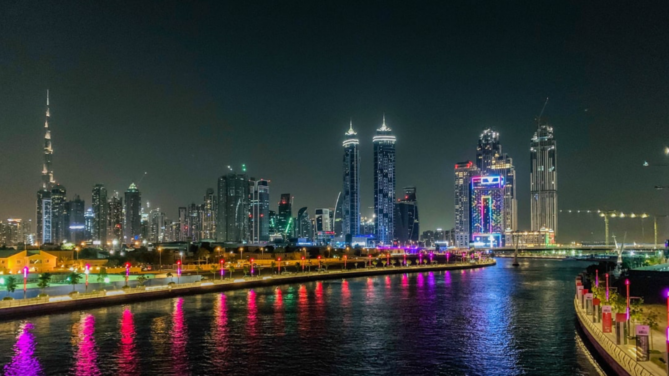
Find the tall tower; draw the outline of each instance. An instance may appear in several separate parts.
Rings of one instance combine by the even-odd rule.
[[[376,241],[380,244],[388,245],[392,243],[394,228],[395,175],[395,146],[396,138],[392,133],[391,129],[387,127],[384,115],[382,127],[376,130],[376,134],[373,138],[374,150],[374,199],[375,231]]]
[[[292,218],[292,198],[289,192],[281,194],[278,208],[277,227],[277,231],[289,237],[290,237],[294,229],[294,224],[291,224]]]
[[[250,202],[251,210],[249,218],[251,233],[251,241],[256,244],[263,243],[269,241],[269,181],[262,179],[257,180],[253,178],[250,181],[251,200]],[[288,216],[285,227],[282,231],[289,231],[291,225],[292,217]],[[282,204],[286,199],[286,204],[290,206],[290,194],[282,194]]]
[[[205,193],[203,206],[202,217],[202,239],[215,239],[216,235],[216,225],[217,203],[217,198],[212,188],[208,188]]]
[[[101,242],[99,243],[103,248],[107,246],[107,212],[108,208],[107,199],[107,191],[103,184],[97,184],[93,187],[92,194],[92,207],[94,215],[92,233],[92,240]]]
[[[401,245],[414,244],[418,242],[419,238],[419,219],[415,187],[404,187],[404,197],[395,203],[395,237]]]
[[[355,131],[353,130],[351,121],[349,130],[345,134],[345,139],[343,142],[344,151],[343,162],[343,187],[341,201],[341,213],[343,221],[342,228],[342,234],[346,240],[347,236],[353,237],[360,234],[360,187],[359,168],[360,164],[359,149],[359,140]]]
[[[141,227],[141,194],[136,185],[133,182],[125,193],[125,217],[123,229],[124,229],[124,240],[125,244],[129,244],[140,238],[142,234]]]
[[[479,171],[472,161],[455,163],[455,185],[454,189],[455,197],[455,224],[454,228],[455,234],[455,247],[468,248],[471,236],[470,231],[470,186],[471,180],[474,176],[478,175]]]
[[[499,133],[489,129],[485,129],[480,136],[477,148],[477,155],[476,166],[483,175],[498,175],[502,177],[504,181],[504,204],[503,225],[504,229],[517,230],[517,203],[515,178],[516,174],[512,158],[503,152],[499,139]]]
[[[217,240],[220,242],[240,242],[248,240],[249,191],[249,182],[246,174],[240,174],[230,173],[219,178],[218,183],[218,211],[216,227],[217,233]]]
[[[49,100],[49,90],[47,90],[44,128],[45,128],[43,155],[43,163],[41,188],[37,193],[36,223],[37,241],[41,244],[48,243],[52,243],[54,239],[52,231],[52,211],[51,190],[52,186],[55,182],[53,177],[52,158],[53,152],[51,140],[51,136],[49,126],[50,117]]]
[[[543,230],[552,231],[557,236],[558,225],[557,208],[558,197],[557,192],[557,158],[556,141],[553,134],[553,128],[540,118],[538,120],[538,128],[531,140],[530,154],[531,160],[531,174],[530,178],[531,186],[531,231],[538,231]]]
[[[120,244],[123,240],[123,225],[124,221],[123,214],[123,201],[118,192],[114,192],[114,195],[109,200],[107,204],[107,230],[108,238],[112,240],[112,246]]]

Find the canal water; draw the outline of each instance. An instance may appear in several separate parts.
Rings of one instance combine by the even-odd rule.
[[[497,266],[463,271],[425,272],[318,282],[191,296],[31,318],[0,323],[0,361],[5,375],[63,374],[84,375],[134,375],[138,374],[179,375],[508,375],[600,375],[601,371],[588,354],[577,333],[572,302],[574,278],[587,264],[579,261],[533,260],[523,261],[520,268],[514,268],[509,259],[500,259]]]

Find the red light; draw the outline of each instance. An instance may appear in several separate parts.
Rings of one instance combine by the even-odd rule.
[[[261,214],[260,217],[264,217],[264,214]]]
[[[177,260],[177,265],[181,265],[181,261],[179,260]]]
[[[321,258],[319,254],[318,259],[320,259]]]
[[[304,258],[306,257],[302,256],[302,260],[306,259]]]
[[[282,259],[280,257],[276,260],[280,261]]]

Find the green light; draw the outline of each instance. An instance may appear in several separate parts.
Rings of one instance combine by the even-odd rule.
[[[244,164],[242,164],[242,171],[245,172],[246,172],[246,165]]]
[[[5,280],[4,277],[0,277],[0,285],[4,285],[5,284]]]

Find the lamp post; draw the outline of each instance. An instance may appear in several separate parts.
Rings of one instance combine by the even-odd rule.
[[[668,322],[665,334],[666,338],[666,343],[667,355],[669,358],[669,290],[667,293],[667,322]],[[667,364],[667,369],[669,375],[669,361]]]
[[[29,269],[26,265],[23,269],[24,279],[24,299],[26,299],[27,291],[27,278]]]
[[[159,267],[161,271],[162,269],[162,247],[158,247],[159,257]]]
[[[322,256],[318,255],[318,271],[321,271],[321,257]]]
[[[278,264],[278,273],[280,276],[281,262],[281,258],[279,257],[277,258]]]
[[[386,257],[387,259],[386,266],[387,268],[390,264],[389,260],[390,258],[390,251],[387,252],[387,257]]]
[[[251,277],[253,277],[254,264],[253,266],[254,259],[252,257],[250,260],[250,269]]]
[[[130,264],[129,262],[125,264],[126,270],[125,282],[126,286],[128,286],[129,276],[130,268]]]
[[[606,300],[608,304],[609,298],[609,274],[607,273],[605,273],[606,285]]]
[[[177,270],[178,280],[178,284],[180,284],[180,280],[181,270],[182,261],[181,260],[177,260]]]
[[[598,269],[596,269],[596,274],[595,285],[597,289],[599,286],[599,280],[598,273]]]
[[[79,248],[78,246],[76,247],[75,248],[75,260],[78,260],[78,256]]]
[[[244,251],[243,247],[240,247],[239,249],[240,253],[240,257],[242,264],[243,262],[243,249]]]
[[[88,287],[88,283],[90,270],[90,265],[88,264],[86,264],[85,269],[85,291],[87,292]]]
[[[328,258],[330,258],[330,254],[331,248],[330,246],[327,246],[328,256]]]
[[[305,262],[306,264],[305,258],[306,257],[302,256],[302,271],[304,274],[305,266]]]
[[[406,251],[406,249],[403,256],[404,260],[404,264],[405,268],[407,266]]]
[[[371,268],[371,260],[372,262],[371,258],[372,258],[371,254],[369,255],[368,256],[369,264],[369,268]]]
[[[449,263],[450,256],[450,252],[447,252],[446,254],[447,264]]]
[[[220,261],[220,273],[221,281],[223,281],[224,275],[224,267],[225,261],[226,260],[222,259]]]
[[[629,290],[629,286],[630,284],[629,279],[627,279],[625,280],[626,290],[626,317],[628,322],[629,322],[630,316],[630,305]]]
[[[344,262],[344,270],[348,269],[347,268],[346,263],[347,265],[347,255],[345,255],[343,256]]]

